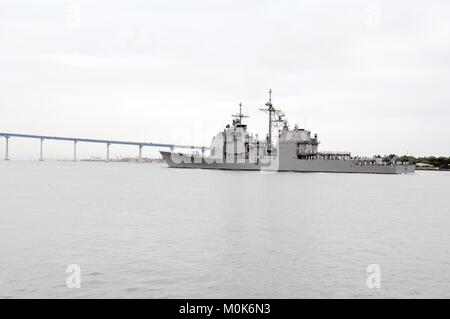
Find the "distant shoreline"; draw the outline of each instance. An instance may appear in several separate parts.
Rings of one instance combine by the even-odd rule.
[[[122,158],[106,160],[107,159],[98,159],[95,158],[91,159],[81,159],[78,161],[85,162],[116,162],[135,163],[164,163],[163,159],[155,158],[144,158],[140,159],[134,158]]]

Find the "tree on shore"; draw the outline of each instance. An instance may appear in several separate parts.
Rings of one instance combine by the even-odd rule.
[[[413,156],[408,156],[404,155],[399,157],[397,161],[406,162],[413,164],[421,163],[428,164],[441,169],[450,169],[450,157],[433,157],[435,156],[427,157],[419,157],[417,158]]]

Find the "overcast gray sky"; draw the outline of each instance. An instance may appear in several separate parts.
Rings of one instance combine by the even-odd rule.
[[[343,150],[362,155],[387,154],[450,155],[450,1],[368,1],[364,0],[266,1],[205,0],[51,1],[0,0],[0,132],[7,132],[209,145],[211,138],[229,122],[239,103],[243,102],[250,130],[263,136],[266,132],[266,116],[257,110],[267,99],[267,89],[273,88],[274,103],[285,111],[290,124],[298,123],[319,134],[322,150]],[[37,157],[37,142],[11,141],[11,157]],[[50,156],[71,158],[70,144],[47,142]],[[124,149],[121,154],[135,153]],[[86,146],[86,156],[92,150]],[[2,140],[0,152],[5,148]]]

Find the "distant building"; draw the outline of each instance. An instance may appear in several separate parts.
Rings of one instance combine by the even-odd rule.
[[[425,163],[417,163],[416,166],[418,168],[423,168],[434,169],[435,167],[433,165]]]

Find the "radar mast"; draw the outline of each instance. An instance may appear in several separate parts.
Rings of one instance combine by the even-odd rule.
[[[265,103],[266,108],[260,108],[260,111],[267,112],[269,115],[269,128],[267,138],[267,153],[271,155],[272,149],[272,136],[273,124],[284,122],[282,118],[284,115],[282,111],[275,108],[272,103],[272,91],[273,90],[269,89],[269,101]]]
[[[242,103],[239,103],[239,113],[237,114],[232,114],[232,117],[237,119],[235,120],[237,124],[238,125],[243,125],[242,120],[244,118],[248,118],[249,116],[243,114],[242,111]]]

